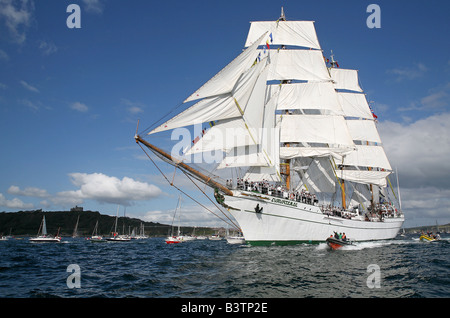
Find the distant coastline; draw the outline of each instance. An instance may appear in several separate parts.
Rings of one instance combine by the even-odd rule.
[[[33,236],[37,234],[42,218],[45,214],[48,233],[55,234],[59,231],[60,236],[72,236],[78,217],[80,215],[77,234],[81,237],[91,236],[94,227],[97,220],[98,222],[98,233],[107,236],[111,234],[115,220],[115,216],[106,215],[96,211],[84,211],[80,210],[64,211],[44,211],[40,210],[9,212],[0,212],[0,235],[25,236]],[[171,227],[170,225],[144,221],[136,218],[124,217],[118,217],[118,232],[128,234],[134,229],[138,232],[142,223],[144,227],[145,234],[152,237],[160,237],[167,236]],[[198,227],[194,230],[196,234],[209,235],[215,233],[215,229],[204,227]],[[194,227],[187,227],[183,226],[179,228],[183,234],[189,234],[193,233]]]

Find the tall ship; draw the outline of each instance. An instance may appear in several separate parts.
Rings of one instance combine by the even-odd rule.
[[[171,114],[135,136],[135,140],[147,154],[148,149],[186,175],[209,186],[215,204],[232,215],[232,221],[250,244],[293,244],[303,242],[323,242],[335,232],[346,233],[346,237],[354,241],[364,241],[392,239],[397,235],[404,221],[399,195],[389,180],[393,170],[385,153],[377,128],[376,118],[360,85],[357,70],[341,68],[333,55],[326,59],[319,43],[313,21],[287,21],[282,8],[281,17],[275,21],[252,21],[242,53],[227,65],[176,108],[179,113]],[[175,143],[170,150],[154,144],[160,134],[169,137]]]

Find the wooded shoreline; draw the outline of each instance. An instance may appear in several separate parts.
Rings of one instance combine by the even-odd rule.
[[[79,215],[78,231],[77,232],[80,237],[91,236],[96,222],[98,220],[98,234],[103,235],[110,235],[114,228],[115,216],[102,214],[97,211],[49,211],[35,210],[33,211],[5,212],[0,212],[0,235],[25,236],[35,236],[37,233],[44,214],[46,218],[47,230],[48,234],[55,234],[59,232],[59,236],[72,236]],[[144,227],[145,234],[151,237],[160,237],[167,236],[171,228],[171,225],[143,221],[138,218],[122,217],[118,217],[118,231],[122,234],[129,234],[134,228],[138,235],[142,223]],[[216,229],[204,227],[197,227],[194,232],[199,235],[207,235],[214,234]],[[179,228],[183,234],[190,234],[194,231],[194,227],[187,227],[183,226]]]

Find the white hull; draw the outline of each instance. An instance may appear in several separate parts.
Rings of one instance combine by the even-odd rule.
[[[227,242],[230,244],[244,244],[245,242],[245,238],[243,237],[237,237],[229,236],[231,237],[226,237]]]
[[[130,238],[122,236],[117,236],[115,237],[111,237],[106,239],[107,241],[112,242],[127,242],[131,240]]]
[[[248,243],[276,243],[285,244],[299,242],[323,242],[334,232],[345,233],[350,240],[357,241],[366,241],[392,239],[396,237],[404,221],[404,217],[386,218],[382,221],[371,222],[358,219],[345,219],[324,214],[318,206],[311,205],[289,200],[277,198],[266,195],[235,191],[235,196],[225,196],[225,205],[230,206],[229,210],[239,224]],[[257,203],[262,209],[260,213],[256,212]]]
[[[40,237],[30,238],[29,241],[31,242],[35,242],[44,243],[49,242],[47,243],[56,242],[60,242],[61,240],[61,239],[57,237],[53,237],[39,236]]]

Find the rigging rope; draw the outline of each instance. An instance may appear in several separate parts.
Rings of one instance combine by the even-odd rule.
[[[182,190],[172,183],[170,181],[150,156],[145,150],[139,142],[138,144],[140,147],[155,166],[161,174],[166,180],[169,184],[185,195],[211,213],[220,219],[224,222],[229,225],[235,226],[237,229],[241,229],[222,211],[217,206],[198,186],[186,173],[187,172],[181,171],[189,178],[191,182],[193,182],[200,191],[218,208],[220,212],[226,216],[230,221],[233,224],[230,224],[225,220],[208,208],[188,194],[184,191]]]

